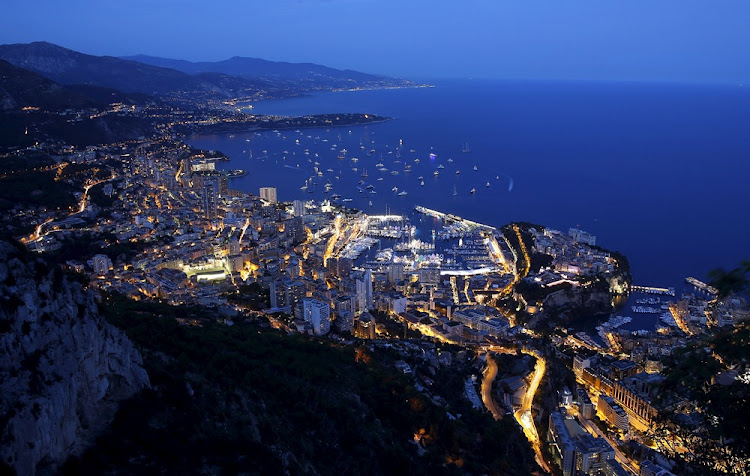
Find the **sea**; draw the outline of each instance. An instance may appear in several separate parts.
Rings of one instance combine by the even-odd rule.
[[[353,112],[387,116],[392,120],[365,126],[272,131],[193,136],[188,142],[198,148],[224,151],[232,160],[219,163],[218,168],[247,170],[247,175],[233,179],[230,186],[257,195],[260,187],[277,187],[279,200],[322,200],[339,194],[338,202],[373,214],[409,213],[417,204],[494,226],[522,220],[565,231],[574,226],[596,235],[598,245],[624,253],[629,260],[635,284],[687,290],[683,279],[689,275],[703,280],[712,268],[731,268],[750,257],[750,88],[736,85],[619,82],[450,80],[434,82],[434,87],[330,92],[252,103],[252,113],[289,116]],[[640,327],[642,319],[630,325]]]

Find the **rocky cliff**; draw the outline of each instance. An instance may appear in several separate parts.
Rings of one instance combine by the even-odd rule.
[[[53,467],[87,444],[115,413],[116,402],[149,385],[148,376],[142,367],[141,356],[124,334],[104,321],[99,315],[93,293],[86,291],[78,282],[67,280],[59,269],[49,267],[41,260],[8,242],[0,241],[0,383],[0,466],[11,467],[20,475],[32,474],[43,466]]]

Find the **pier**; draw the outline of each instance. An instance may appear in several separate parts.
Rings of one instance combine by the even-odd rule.
[[[493,227],[459,217],[455,215],[448,214],[420,206],[416,206],[415,209],[417,212],[443,220],[462,223],[471,228],[479,229],[485,231],[496,231],[497,229]]]
[[[630,288],[631,291],[642,292],[650,294],[666,295],[671,296],[675,296],[675,289],[670,287],[671,288],[666,288],[645,286],[631,285]]]
[[[687,283],[702,291],[704,291],[715,296],[718,295],[718,290],[712,286],[697,279],[692,277],[687,277],[685,280]]]

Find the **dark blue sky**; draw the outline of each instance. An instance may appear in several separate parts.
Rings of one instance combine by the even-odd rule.
[[[650,80],[750,83],[750,0],[495,0],[223,0],[11,0],[3,6],[0,44],[45,40],[90,54],[128,55],[137,53],[193,60],[217,60],[236,55],[297,62],[315,62],[335,67],[416,78],[472,77],[477,78]]]

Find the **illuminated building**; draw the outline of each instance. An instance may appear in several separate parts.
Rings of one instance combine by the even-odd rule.
[[[330,307],[327,303],[311,298],[305,298],[303,301],[303,317],[304,321],[309,322],[312,326],[313,333],[316,335],[324,335],[328,333],[330,329]]]
[[[111,259],[107,255],[101,254],[96,254],[92,259],[92,266],[96,275],[101,276],[107,275],[113,267]]]
[[[205,218],[210,220],[216,218],[218,214],[218,181],[214,178],[204,178],[202,185],[202,196],[204,216]]]
[[[277,191],[275,187],[261,187],[260,190],[259,196],[264,200],[271,204],[277,203]]]
[[[372,275],[372,271],[367,268],[362,279],[357,279],[356,284],[357,312],[359,313],[367,311],[373,308],[373,298]]]

